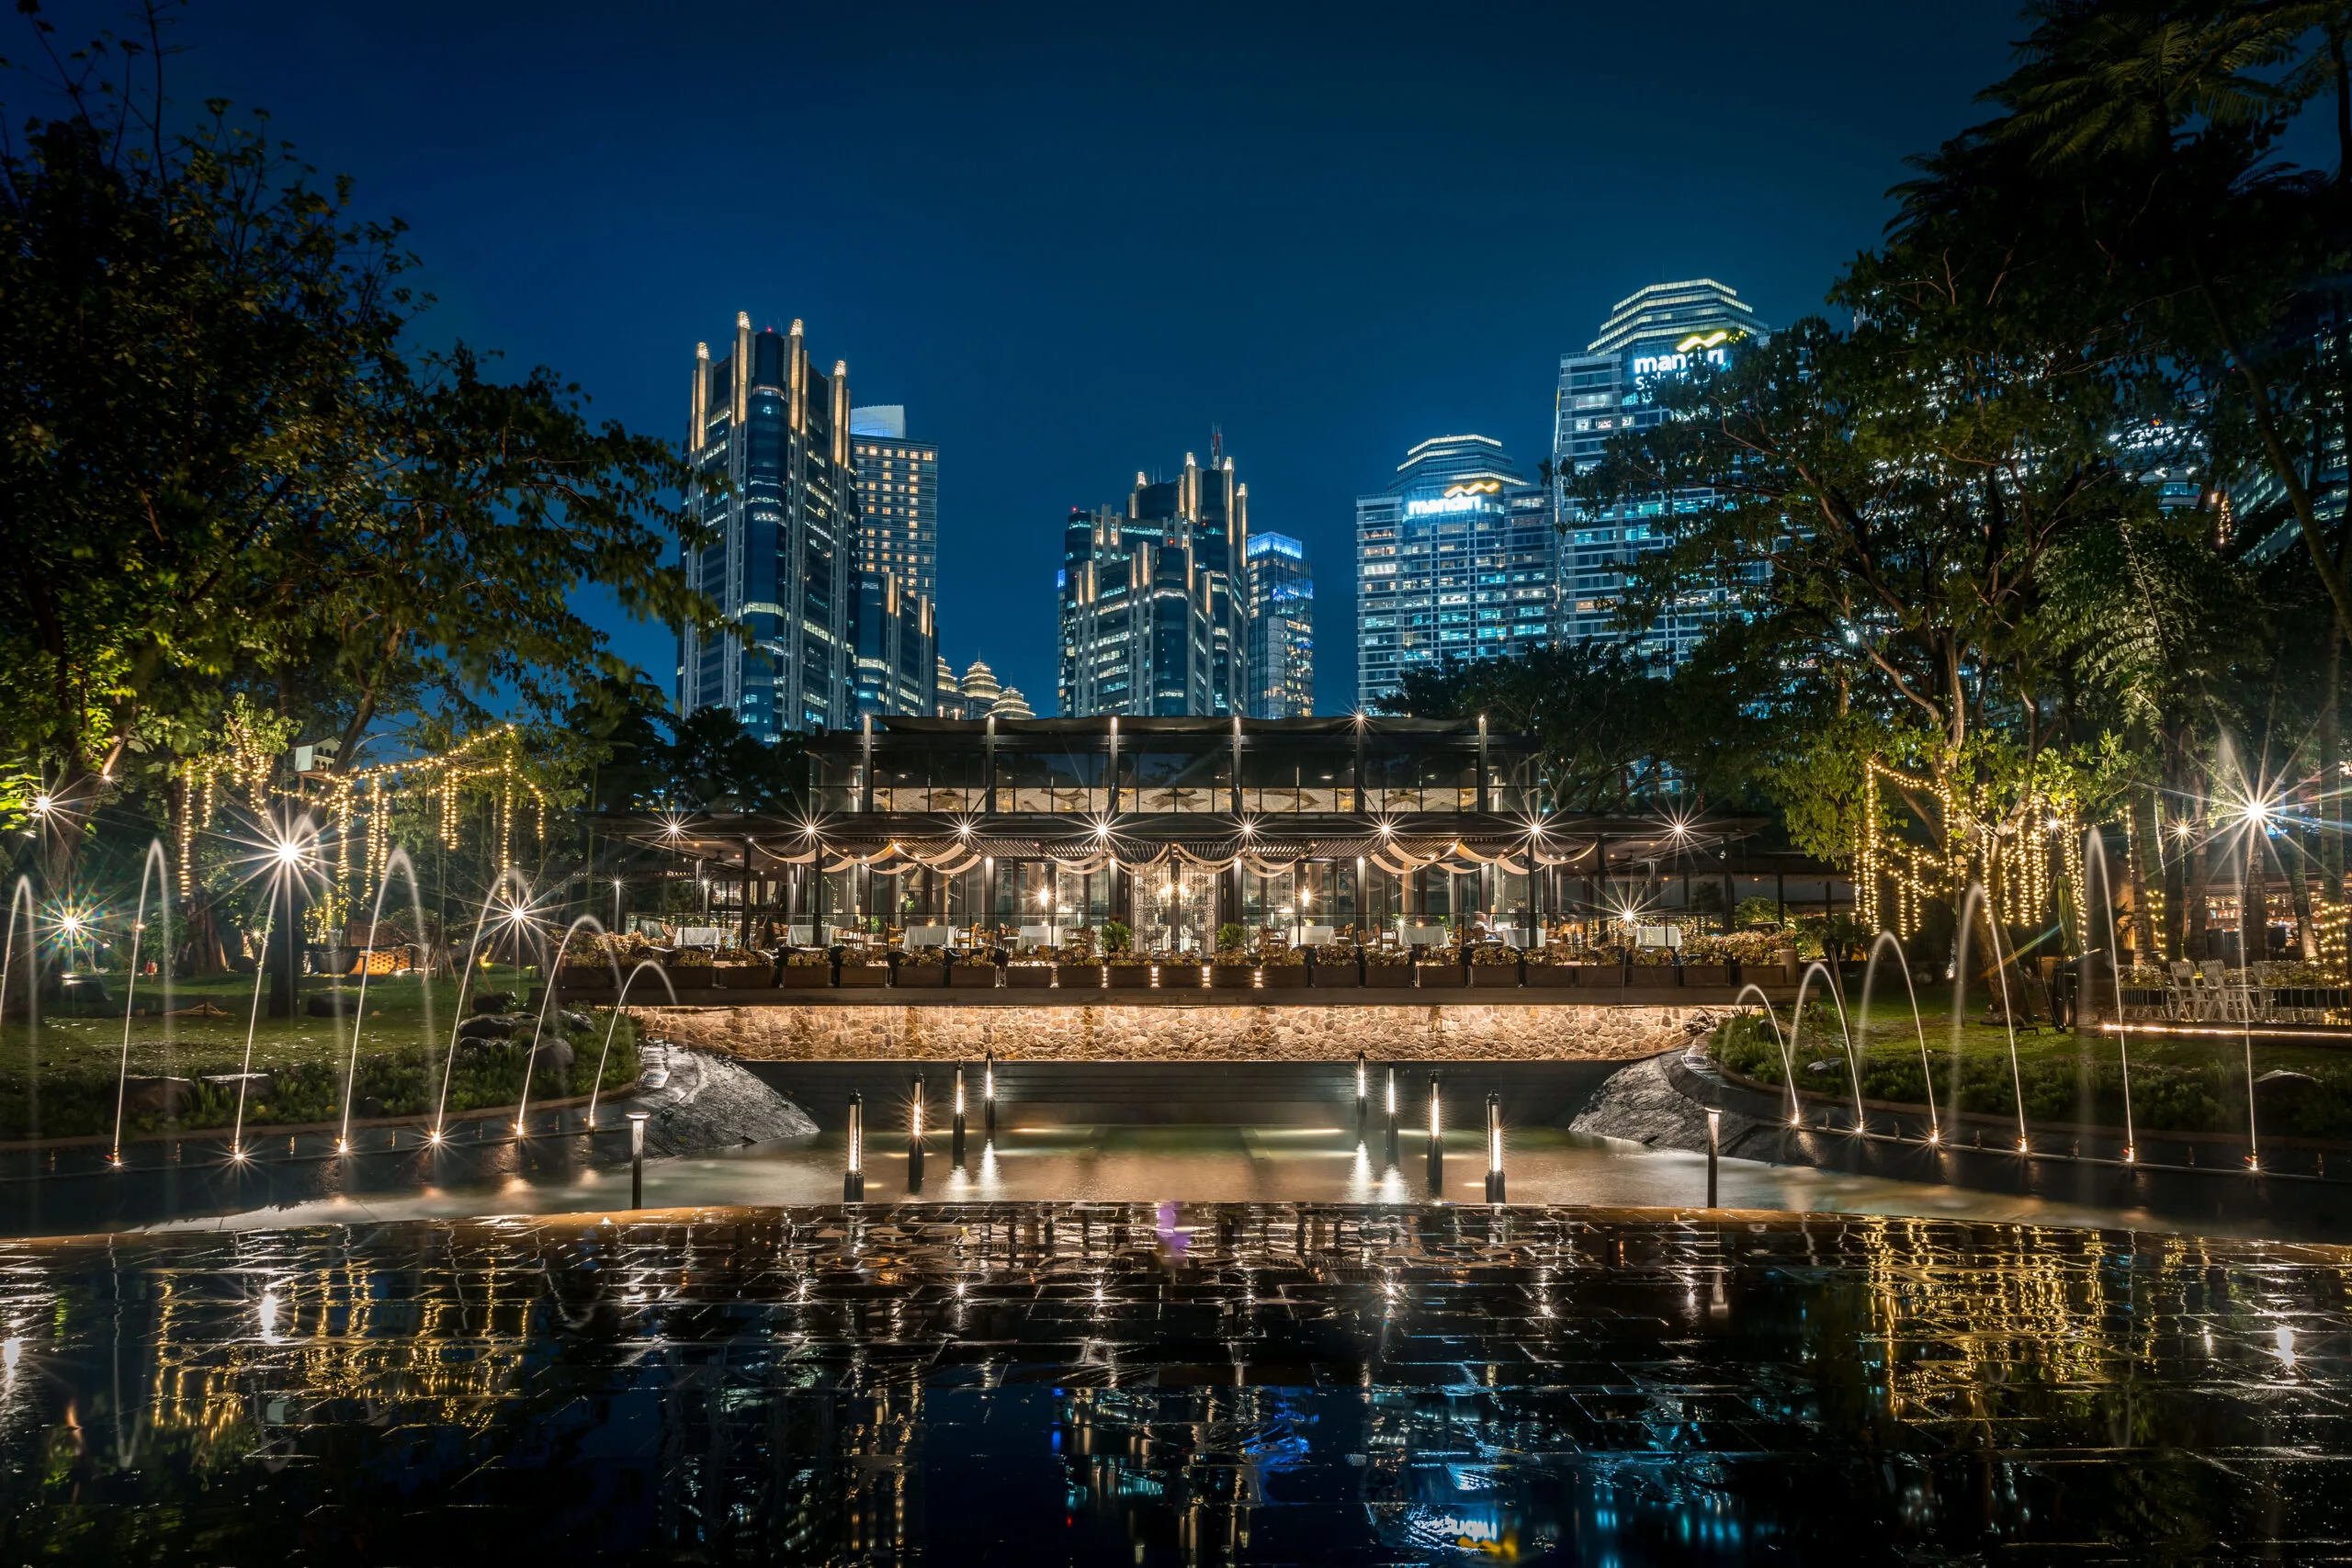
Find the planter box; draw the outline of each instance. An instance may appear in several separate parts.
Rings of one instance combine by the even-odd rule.
[[[1687,987],[1728,987],[1734,983],[1732,966],[1728,964],[1686,964],[1681,967],[1681,984]]]
[[[839,986],[843,988],[881,988],[886,985],[889,973],[887,965],[872,964],[845,964],[839,965]]]
[[[1113,964],[1105,966],[1109,988],[1114,989],[1150,988],[1152,982],[1152,967],[1147,964]]]
[[[1649,989],[1677,987],[1679,983],[1679,972],[1676,966],[1657,964],[1635,964],[1626,966],[1624,983],[1628,988]]]
[[[774,987],[774,971],[769,965],[754,965],[717,966],[712,972],[717,986],[721,988],[737,989],[763,989]]]
[[[1308,970],[1304,964],[1266,965],[1261,971],[1263,987],[1270,989],[1306,988],[1308,985]]]
[[[946,965],[938,964],[900,964],[897,970],[894,984],[901,987],[944,988],[948,985]]]
[[[1203,988],[1204,965],[1194,963],[1180,963],[1159,965],[1159,987],[1164,990],[1195,990]]]
[[[787,964],[779,971],[779,988],[831,988],[833,981],[831,964],[808,965],[795,965]]]
[[[1517,988],[1521,983],[1519,966],[1515,964],[1472,964],[1468,970],[1470,986],[1474,988]]]
[[[709,965],[677,965],[664,964],[663,971],[673,989],[707,989],[716,987],[715,968]]]
[[[958,963],[949,968],[947,984],[953,988],[993,988],[998,985],[999,968],[993,964],[981,962],[978,963]]]
[[[1103,988],[1103,966],[1100,962],[1077,964],[1064,963],[1057,964],[1059,987],[1068,990],[1097,991]]]
[[[1392,964],[1367,964],[1363,971],[1362,984],[1367,987],[1388,988],[1409,988],[1413,983],[1413,970],[1410,966]]]
[[[1212,987],[1216,989],[1254,988],[1256,969],[1255,965],[1215,964],[1209,966]]]
[[[1362,982],[1358,966],[1353,964],[1328,964],[1318,963],[1312,967],[1312,986],[1316,988],[1360,988]]]
[[[1418,986],[1423,988],[1462,988],[1464,984],[1463,966],[1453,964],[1420,964],[1414,966]]]
[[[616,988],[613,972],[609,967],[595,965],[567,965],[559,968],[559,986],[567,990],[610,990]]]
[[[1013,964],[1004,969],[1004,984],[1010,987],[1045,988],[1052,987],[1056,980],[1057,965],[1049,964]]]

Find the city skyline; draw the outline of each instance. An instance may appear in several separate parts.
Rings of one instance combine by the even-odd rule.
[[[550,363],[594,396],[594,415],[667,437],[676,429],[677,353],[748,305],[757,329],[801,316],[852,371],[859,405],[901,404],[944,454],[938,651],[957,670],[980,657],[1036,700],[1056,688],[1050,604],[1061,516],[1122,492],[1139,456],[1204,448],[1215,424],[1250,468],[1258,525],[1299,537],[1326,566],[1317,680],[1327,711],[1354,693],[1351,557],[1352,497],[1376,489],[1402,449],[1440,431],[1482,430],[1530,462],[1547,450],[1559,355],[1585,344],[1612,301],[1657,278],[1726,276],[1776,324],[1815,310],[1836,268],[1879,232],[1905,155],[1982,117],[1973,93],[2002,70],[2018,21],[2007,2],[1930,19],[1838,5],[1778,19],[1662,118],[1642,62],[1668,42],[1747,27],[1744,9],[1702,6],[1668,34],[1656,17],[1525,11],[1492,29],[1424,30],[1406,9],[1366,9],[1343,31],[1307,13],[1206,12],[1183,24],[1108,13],[987,17],[918,6],[900,14],[887,48],[842,17],[715,9],[691,37],[587,10],[558,34],[523,18],[449,11],[447,25],[260,1],[188,14],[175,66],[179,100],[266,107],[322,171],[351,173],[362,205],[404,217],[438,303],[424,329],[504,350],[511,370]],[[760,192],[749,113],[707,87],[711,37],[747,58],[832,58],[795,121],[804,193],[783,204]],[[1150,81],[1182,34],[1219,39],[1214,112],[1151,123],[1117,118],[1072,139],[1057,85],[1123,91]],[[1100,268],[1073,265],[1088,246],[1208,179],[1246,243],[1197,225]],[[666,689],[673,639],[599,603],[594,616]],[[118,19],[96,4],[46,8],[66,38]],[[1837,91],[1794,107],[1777,83],[1826,71]],[[729,215],[716,240],[680,243],[717,210]],[[456,28],[470,40],[458,59],[431,41]],[[367,59],[356,83],[322,62]]]

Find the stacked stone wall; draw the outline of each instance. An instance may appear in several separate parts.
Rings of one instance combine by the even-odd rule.
[[[1384,1007],[1347,1006],[1129,1007],[1114,1004],[1030,1008],[880,1005],[860,1006],[630,1009],[644,1036],[753,1060],[972,1059],[988,1051],[1005,1060],[1317,1061],[1351,1059],[1360,1050],[1375,1058],[1423,1060],[1632,1060],[1680,1045],[1716,1021],[1706,1008],[1459,1004]]]

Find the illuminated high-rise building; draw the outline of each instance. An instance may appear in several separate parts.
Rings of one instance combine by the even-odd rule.
[[[1072,511],[1064,527],[1064,563],[1057,579],[1061,635],[1059,697],[1063,716],[1114,714],[1245,717],[1250,710],[1247,486],[1238,482],[1219,438],[1205,467],[1190,452],[1177,479],[1157,481],[1139,472],[1124,513],[1114,506]]]
[[[861,499],[860,559],[869,574],[891,574],[915,594],[937,606],[938,492],[938,452],[934,444],[908,439],[904,405],[890,404],[854,408],[851,416],[852,445]]]
[[[1702,364],[1726,365],[1743,345],[1766,340],[1771,331],[1726,285],[1704,278],[1647,286],[1619,302],[1584,354],[1563,355],[1555,407],[1554,461],[1564,473],[1582,473],[1597,465],[1611,436],[1649,428],[1666,416],[1654,403],[1653,388]],[[1631,641],[1641,649],[1678,664],[1726,611],[1729,595],[1720,587],[1678,593],[1658,621],[1634,634],[1615,624],[1615,606],[1627,587],[1628,572],[1643,557],[1667,547],[1678,515],[1700,511],[1713,502],[1709,491],[1681,491],[1638,497],[1602,509],[1585,509],[1558,495],[1566,534],[1562,556],[1560,636],[1566,641]]]
[[[1312,716],[1314,709],[1314,587],[1311,569],[1303,542],[1283,533],[1262,532],[1251,535],[1245,551],[1250,577],[1250,643],[1248,667],[1251,692],[1250,716],[1263,719]]]
[[[1557,635],[1557,541],[1549,495],[1528,480],[1494,438],[1471,434],[1434,437],[1411,447],[1385,491],[1357,499],[1358,706],[1365,709],[1398,692],[1408,671],[1444,662],[1511,657],[1551,642]]]
[[[749,314],[739,313],[729,351],[715,359],[707,344],[697,344],[691,387],[688,460],[697,472],[730,480],[723,493],[699,494],[693,501],[716,537],[682,559],[689,581],[751,633],[752,646],[688,629],[679,642],[676,696],[682,713],[716,705],[732,709],[749,731],[769,741],[788,731],[850,726],[857,715],[857,503],[845,362],[836,361],[830,375],[813,368],[798,320],[785,333],[752,330]]]

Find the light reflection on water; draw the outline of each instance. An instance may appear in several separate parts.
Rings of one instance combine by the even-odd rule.
[[[2352,1371],[2344,1249],[1870,1217],[1658,1217],[1592,1209],[1167,1203],[715,1209],[616,1224],[528,1218],[0,1244],[0,1562],[67,1552],[97,1561],[444,1560],[527,1552],[540,1561],[1296,1562],[1867,1561],[1954,1561],[2127,1543],[2141,1559],[2338,1553],[2352,1536],[2352,1500],[2330,1483]],[[1001,1148],[1007,1180],[1063,1156]]]
[[[866,1202],[1045,1201],[1144,1202],[1297,1201],[1418,1203],[1429,1201],[1425,1132],[1402,1129],[1398,1163],[1388,1165],[1380,1129],[1361,1142],[1351,1128],[1035,1125],[1002,1129],[993,1142],[973,1134],[963,1167],[951,1165],[944,1136],[929,1139],[922,1192],[907,1192],[905,1139],[867,1138]],[[1720,1202],[1725,1209],[1901,1215],[2164,1230],[2251,1237],[2278,1233],[2258,1221],[2200,1220],[2190,1225],[2147,1212],[1728,1158],[1721,1161]],[[1513,1132],[1508,1157],[1512,1202],[1696,1209],[1705,1198],[1705,1156],[1541,1127]],[[232,1215],[175,1221],[153,1229],[272,1226],[330,1221],[605,1212],[628,1199],[629,1172],[625,1166],[537,1178],[506,1173],[502,1182],[311,1201]],[[648,1208],[830,1203],[840,1198],[843,1141],[830,1134],[796,1144],[647,1162],[644,1197]],[[1442,1198],[1450,1203],[1483,1204],[1485,1145],[1481,1134],[1464,1131],[1446,1139]]]

